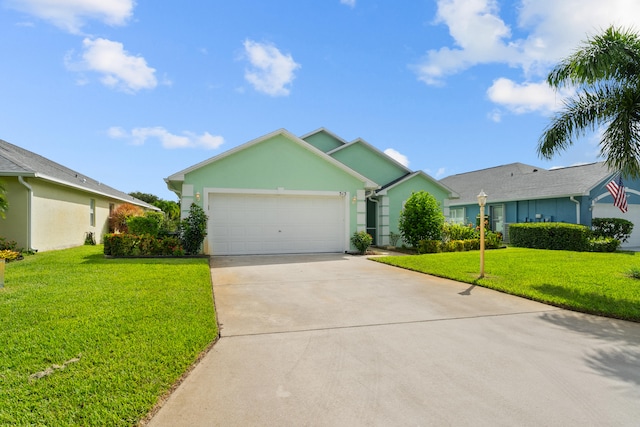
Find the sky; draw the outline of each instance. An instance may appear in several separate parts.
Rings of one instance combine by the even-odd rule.
[[[175,201],[178,197],[166,188],[165,177],[283,127],[298,137],[323,127],[347,141],[361,138],[415,171],[422,170],[436,178],[517,162],[548,168],[600,161],[597,134],[587,135],[552,160],[541,160],[536,151],[539,137],[572,88],[557,92],[546,86],[545,77],[556,63],[576,49],[587,38],[612,25],[640,30],[640,3],[636,0],[416,0],[399,2],[376,0],[190,0],[186,2],[138,0],[0,0],[0,138],[43,156],[125,192],[140,191]]]

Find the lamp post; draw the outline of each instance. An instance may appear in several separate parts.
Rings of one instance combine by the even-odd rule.
[[[479,278],[484,278],[484,255],[485,245],[484,214],[484,210],[487,200],[487,196],[482,189],[477,197],[478,203],[480,207],[480,274]]]

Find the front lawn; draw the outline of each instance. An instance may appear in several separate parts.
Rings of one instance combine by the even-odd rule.
[[[136,425],[217,337],[208,259],[104,259],[101,246],[83,246],[78,248],[41,253],[6,265],[5,286],[0,293],[0,425],[40,425],[127,426]]]
[[[561,307],[583,312],[636,321],[640,321],[640,280],[630,277],[630,269],[640,268],[640,253],[631,252],[601,253],[542,250],[511,248],[485,251],[485,278],[479,279],[479,251],[429,254],[410,256],[377,257],[376,261],[438,276],[478,285]]]

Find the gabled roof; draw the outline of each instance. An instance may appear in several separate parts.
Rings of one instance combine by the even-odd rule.
[[[300,137],[300,139],[304,140],[322,151],[327,152],[331,149],[323,150],[316,144],[308,140],[322,134],[327,135],[333,139],[337,146],[340,146],[348,143],[345,140],[334,133],[323,127],[322,127],[314,131],[308,133]]]
[[[487,194],[491,203],[512,201],[588,195],[591,190],[607,178],[613,175],[602,162],[588,164],[548,170],[541,168],[521,163],[515,163],[451,176],[441,179],[442,183],[455,191],[460,195],[460,199],[451,202],[451,205],[477,204],[477,195],[482,189]]]
[[[89,177],[32,152],[0,139],[0,176],[17,176],[38,178],[61,185],[74,188],[95,194],[145,207],[149,209],[160,210],[154,206],[148,204],[125,193],[108,186]]]
[[[281,135],[285,137],[309,151],[315,155],[321,157],[327,162],[335,166],[363,182],[366,189],[376,189],[380,186],[368,178],[362,175],[298,137],[294,135],[285,129],[280,129],[236,147],[183,170],[175,173],[164,179],[170,190],[179,193],[180,189],[175,183],[183,182],[186,174],[239,152],[276,136]]]
[[[449,193],[449,198],[458,198],[459,196],[456,192],[442,183],[442,182],[435,179],[423,171],[418,171],[406,174],[398,179],[387,184],[375,192],[379,195],[386,195],[388,190],[392,189],[397,186],[417,176],[421,176],[427,180],[440,187]]]
[[[397,161],[374,146],[370,144],[362,138],[358,138],[354,140],[327,153],[327,154],[332,155],[338,152],[349,148],[355,145],[361,145],[367,148],[377,155],[381,158],[397,167],[401,168],[408,173],[412,172],[411,170]]]

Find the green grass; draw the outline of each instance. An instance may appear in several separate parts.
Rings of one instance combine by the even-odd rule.
[[[640,321],[640,281],[632,277],[632,271],[640,266],[640,253],[629,252],[599,253],[541,250],[518,248],[485,251],[485,278],[479,279],[479,251],[376,258],[376,261],[438,276],[478,285],[576,311],[635,321]]]
[[[104,259],[101,246],[83,246],[78,248],[41,253],[6,265],[5,286],[0,292],[0,425],[95,426],[129,426],[137,424],[180,377],[217,336],[208,260],[200,258],[182,259]],[[49,374],[37,379],[32,375],[49,370]]]

